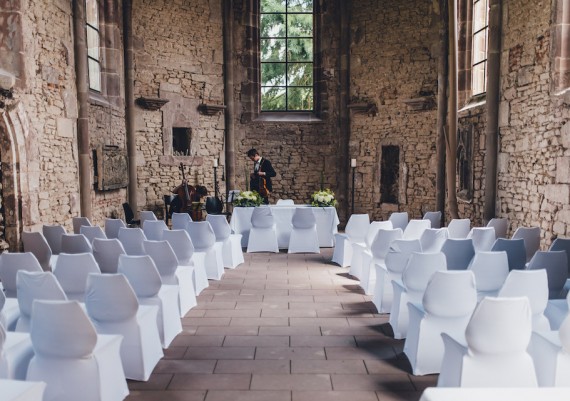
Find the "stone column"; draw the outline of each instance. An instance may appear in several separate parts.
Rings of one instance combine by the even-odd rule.
[[[449,33],[449,61],[448,116],[447,145],[446,165],[448,209],[451,219],[459,218],[456,191],[456,169],[457,147],[457,116],[458,112],[457,89],[457,5],[455,0],[448,0],[449,25],[448,29]]]
[[[438,66],[438,89],[437,106],[438,110],[437,119],[437,128],[438,132],[436,148],[437,152],[436,194],[436,209],[442,212],[442,220],[445,220],[445,184],[446,162],[445,131],[447,112],[447,95],[449,75],[448,56],[449,49],[448,32],[449,28],[447,0],[440,0],[440,40]]]
[[[138,179],[137,174],[136,151],[135,115],[134,96],[134,56],[133,45],[132,22],[132,0],[124,0],[123,5],[124,52],[125,86],[125,107],[126,139],[128,159],[128,175],[129,179],[128,190],[128,201],[135,214],[137,213],[138,203],[137,195]]]
[[[349,213],[349,191],[348,178],[350,171],[350,163],[349,146],[351,133],[350,132],[350,116],[348,106],[350,94],[350,11],[352,2],[349,0],[344,1],[339,1],[340,5],[340,76],[339,113],[340,125],[339,158],[339,175],[338,182],[340,195],[339,199],[341,206],[341,213],[344,214],[345,224],[348,219]]]
[[[235,140],[234,123],[235,111],[233,95],[234,93],[234,68],[233,45],[233,30],[234,26],[233,21],[234,17],[233,12],[233,1],[222,0],[223,15],[224,63],[224,102],[226,106],[225,117],[225,166],[226,172],[225,176],[226,182],[226,200],[228,195],[229,190],[236,188],[235,181]]]

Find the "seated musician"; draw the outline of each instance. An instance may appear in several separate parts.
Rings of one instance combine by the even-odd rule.
[[[271,178],[276,176],[276,173],[269,160],[260,156],[257,150],[252,148],[247,152],[247,156],[254,162],[254,170],[250,177],[250,190],[255,190],[261,195],[264,204],[269,204],[269,195],[272,190],[272,183]]]

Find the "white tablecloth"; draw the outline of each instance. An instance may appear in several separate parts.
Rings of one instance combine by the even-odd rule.
[[[561,401],[570,399],[570,388],[438,388],[435,387],[431,388],[427,388],[421,396],[420,401]]]
[[[334,234],[337,233],[337,227],[339,220],[335,207],[313,207],[313,211],[315,215],[317,223],[317,230],[320,247],[334,247]],[[270,205],[275,220],[277,231],[279,248],[284,249],[288,248],[289,239],[291,231],[291,221],[295,208],[300,207],[312,207],[307,205],[281,206]],[[251,217],[254,207],[235,207],[230,221],[230,225],[234,233],[242,234],[242,247],[247,247],[251,225]]]
[[[0,379],[0,401],[42,401],[44,391],[46,384],[43,382],[34,382],[10,380]]]

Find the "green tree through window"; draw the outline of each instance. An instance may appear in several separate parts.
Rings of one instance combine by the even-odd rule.
[[[313,92],[313,0],[261,0],[260,19],[261,100],[261,111],[312,111],[314,107]]]

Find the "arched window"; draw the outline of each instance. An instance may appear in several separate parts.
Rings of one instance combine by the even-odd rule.
[[[87,37],[88,59],[89,88],[98,92],[101,92],[101,68],[100,45],[101,41],[99,27],[99,6],[97,0],[86,0],[86,29]]]
[[[486,92],[486,87],[487,77],[486,70],[487,64],[488,30],[488,0],[473,0],[472,28],[472,69],[471,73],[472,87],[472,95],[477,95]]]

